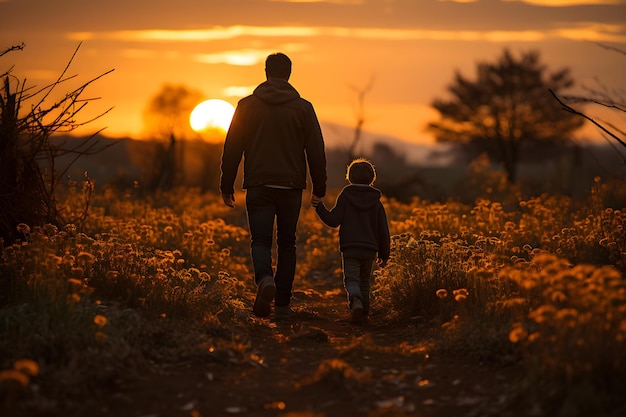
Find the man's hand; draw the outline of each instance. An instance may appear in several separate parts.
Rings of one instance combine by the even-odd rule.
[[[231,208],[234,208],[235,206],[235,201],[234,194],[229,194],[223,193],[221,194],[224,204],[227,206]]]
[[[314,194],[312,194],[311,199],[311,204],[313,207],[317,207],[322,201],[322,198],[317,196]]]

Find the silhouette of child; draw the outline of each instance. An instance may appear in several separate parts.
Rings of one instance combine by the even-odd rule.
[[[377,177],[374,167],[367,159],[360,158],[355,160],[348,166],[346,175],[349,185],[343,188],[338,196],[334,207],[329,211],[320,200],[311,200],[317,214],[326,225],[332,227],[339,227],[339,244],[342,255],[343,279],[353,323],[360,323],[368,316],[370,308],[370,294],[373,264],[375,260],[380,267],[385,267],[390,255],[390,236],[385,209],[380,199],[382,192],[372,186]]]

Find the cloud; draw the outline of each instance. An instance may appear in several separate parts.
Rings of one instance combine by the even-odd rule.
[[[365,0],[268,0],[269,2],[284,3],[323,3],[338,4],[355,5],[359,5],[363,4]]]
[[[540,6],[555,7],[562,7],[582,5],[593,5],[595,6],[604,4],[607,5],[619,5],[624,0],[501,0],[507,2],[519,2],[531,4]]]
[[[567,26],[541,30],[484,30],[406,29],[366,27],[299,27],[295,26],[275,27],[247,26],[214,27],[209,29],[189,30],[134,30],[103,32],[71,32],[67,37],[72,40],[99,39],[133,42],[202,42],[233,39],[243,37],[285,37],[308,38],[312,37],[347,38],[397,41],[402,40],[469,41],[506,42],[533,42],[557,38],[573,40],[589,40],[607,42],[626,42],[626,25],[590,23],[574,23]],[[196,56],[199,60],[210,63],[220,63],[228,60],[237,65],[254,65],[259,53],[266,55],[266,51],[257,52],[249,51],[232,56],[227,53],[202,55]]]
[[[163,41],[179,42],[183,41],[194,42],[231,39],[246,36],[269,37],[291,36],[296,37],[303,37],[315,35],[315,29],[307,27],[278,27],[246,26],[235,25],[227,27],[215,27],[210,29],[188,30],[130,30],[106,32],[94,33],[88,34],[93,37],[98,37],[110,40],[127,41],[142,41],[146,42]],[[70,39],[74,39],[77,35],[81,36],[85,34],[84,32],[69,34]]]

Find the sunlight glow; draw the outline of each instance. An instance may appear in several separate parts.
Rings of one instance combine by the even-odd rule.
[[[194,108],[190,115],[190,125],[194,131],[199,132],[216,129],[227,131],[230,125],[235,109],[231,104],[223,100],[217,99],[211,99],[202,102]]]
[[[231,86],[227,87],[222,90],[222,94],[227,97],[244,97],[252,93],[256,86],[255,84],[250,86]]]
[[[268,54],[275,52],[272,50],[243,50],[239,51],[232,51],[209,54],[196,54],[194,58],[197,62],[209,64],[226,64],[238,66],[252,66],[264,61]]]

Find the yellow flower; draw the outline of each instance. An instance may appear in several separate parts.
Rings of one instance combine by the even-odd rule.
[[[460,289],[454,290],[453,293],[456,297],[456,295],[461,295],[465,297],[467,297],[469,294],[468,290],[464,288],[462,288]]]
[[[437,297],[441,299],[446,298],[448,294],[446,289],[440,289],[436,291],[436,293]]]
[[[528,334],[526,330],[521,325],[517,325],[517,326],[513,328],[509,334],[509,340],[513,343],[518,343],[527,338]]]
[[[39,367],[38,363],[30,359],[20,359],[14,362],[14,369],[19,371],[29,376],[35,376],[39,374]]]
[[[71,278],[67,280],[68,282],[69,283],[74,285],[81,286],[83,285],[83,282],[81,280],[73,278]]]
[[[29,377],[23,373],[19,371],[14,369],[4,370],[0,371],[0,383],[7,381],[15,381],[24,388],[28,387],[29,381]]]
[[[101,331],[97,331],[95,334],[95,340],[99,343],[103,343],[106,341],[107,337],[105,333]]]
[[[87,263],[91,263],[95,260],[95,256],[88,252],[83,252],[85,251],[78,253],[77,258],[81,261]]]
[[[96,315],[94,318],[94,322],[97,326],[102,327],[104,327],[107,323],[107,319],[105,316],[101,315]]]
[[[461,302],[467,299],[467,296],[459,293],[455,295],[455,299],[457,302]]]
[[[16,230],[24,235],[28,235],[29,234],[31,230],[29,226],[28,225],[24,223],[19,223]]]

